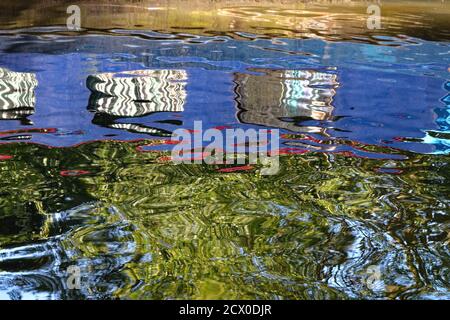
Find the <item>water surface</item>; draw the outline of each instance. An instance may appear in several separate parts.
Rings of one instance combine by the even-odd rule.
[[[0,5],[0,169],[0,298],[17,299],[129,298],[134,299],[346,299],[359,298],[424,299],[449,298],[449,223],[450,84],[449,5],[441,2],[383,2],[383,29],[367,30],[367,5],[356,2],[272,3],[244,1],[159,3],[138,0],[132,5],[82,2],[82,31],[70,32],[65,26],[67,2],[31,4],[26,1],[5,2]],[[169,135],[178,128],[193,129],[195,120],[202,120],[204,128],[257,128],[280,129],[280,174],[262,177],[259,166],[175,165],[169,161]],[[69,289],[67,267],[81,268],[81,290]],[[367,285],[368,270],[376,266],[382,273],[376,286]]]

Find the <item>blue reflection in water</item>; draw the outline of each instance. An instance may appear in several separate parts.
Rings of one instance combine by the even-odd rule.
[[[434,110],[437,116],[436,122],[439,126],[438,130],[432,130],[426,131],[426,136],[422,140],[423,142],[434,145],[435,149],[433,153],[438,154],[449,154],[450,152],[450,81],[447,81],[443,87],[449,92],[446,96],[441,99],[445,106],[442,106]]]
[[[396,47],[353,43],[331,43],[320,40],[285,39],[276,43],[270,40],[239,41],[223,37],[212,42],[209,37],[199,37],[200,45],[176,40],[149,40],[128,36],[93,36],[63,37],[47,40],[32,35],[2,36],[0,65],[11,70],[35,73],[40,84],[36,90],[36,113],[29,117],[34,128],[55,128],[46,134],[31,134],[30,141],[56,146],[67,146],[98,139],[130,139],[149,138],[144,130],[119,130],[125,128],[153,128],[157,122],[160,130],[171,132],[175,123],[191,129],[194,120],[202,120],[205,127],[223,126],[246,127],[264,126],[282,128],[284,132],[308,132],[321,141],[331,140],[335,150],[347,149],[342,140],[403,149],[423,153],[445,153],[448,149],[448,140],[424,138],[424,132],[441,131],[448,113],[440,104],[445,92],[442,86],[446,81],[449,60],[448,45],[418,40],[416,44],[406,43]],[[105,125],[105,120],[96,118],[85,108],[89,103],[90,93],[86,86],[87,76],[108,72],[119,72],[148,69],[183,70],[186,74],[186,96],[183,112],[150,113],[140,117],[132,117],[120,122],[122,126]],[[332,101],[326,102],[333,111],[325,116],[314,117],[294,110],[291,116],[283,115],[277,123],[241,121],[236,116],[240,101],[237,92],[245,89],[248,101],[257,99],[269,101],[279,100],[290,108],[314,108],[314,104],[321,104],[320,98],[308,95],[307,90],[325,91],[319,84],[298,82],[296,87],[282,76],[277,78],[274,73],[282,71],[315,73],[311,79],[334,75]],[[288,91],[268,92],[263,88],[277,82],[283,86],[283,81],[287,81]],[[3,122],[0,125],[2,131],[20,129],[21,125],[17,121]],[[261,80],[247,87],[243,78],[260,76]],[[277,104],[265,107],[278,108]]]
[[[279,128],[284,133],[297,134],[299,139],[282,138],[281,145],[321,151],[351,151],[363,156],[384,157],[384,153],[364,152],[360,147],[365,144],[424,153],[449,154],[449,45],[440,43],[417,40],[390,46],[294,39],[239,41],[224,37],[198,37],[196,44],[177,39],[150,40],[123,34],[122,36],[94,35],[72,37],[54,36],[49,38],[23,34],[0,36],[0,69],[10,71],[13,76],[4,76],[0,93],[3,105],[0,137],[4,142],[29,141],[54,146],[70,146],[98,139],[132,140],[165,137],[178,128],[192,129],[196,120],[203,120],[203,127]],[[307,176],[302,170],[290,170],[276,182],[277,186],[257,189],[258,197],[240,197],[230,191],[243,183],[228,185],[223,181],[212,189],[218,192],[193,201],[190,176],[179,182],[180,174],[173,180],[168,172],[164,177],[153,164],[154,176],[137,173],[129,177],[119,156],[113,156],[119,163],[105,168],[114,195],[129,194],[131,200],[116,200],[130,206],[126,215],[112,205],[102,205],[103,195],[86,202],[92,195],[84,183],[72,190],[74,180],[53,184],[59,178],[44,176],[45,187],[38,184],[35,190],[50,190],[50,200],[59,204],[67,202],[71,209],[54,210],[44,219],[37,209],[24,208],[25,224],[43,235],[31,245],[14,243],[0,250],[0,298],[41,298],[108,297],[133,279],[123,279],[122,266],[129,264],[148,265],[152,259],[151,252],[164,252],[170,246],[161,240],[174,238],[161,222],[164,237],[155,236],[161,243],[161,249],[141,249],[149,255],[140,256],[137,249],[140,232],[154,232],[153,225],[135,226],[139,218],[133,218],[135,204],[148,203],[152,205],[142,212],[165,213],[160,219],[177,230],[186,230],[186,220],[172,221],[169,216],[182,213],[189,201],[196,204],[193,217],[207,204],[212,213],[225,204],[228,212],[246,215],[257,208],[258,214],[283,212],[280,227],[294,230],[270,236],[270,250],[264,253],[273,258],[272,244],[298,245],[300,249],[281,250],[283,259],[318,261],[313,254],[322,250],[322,243],[311,236],[325,225],[330,225],[317,236],[324,242],[330,234],[346,249],[339,253],[334,242],[324,249],[323,257],[332,257],[318,278],[327,279],[330,288],[341,288],[347,297],[360,297],[360,289],[352,285],[372,254],[377,251],[385,269],[396,268],[394,276],[405,287],[423,281],[413,272],[405,276],[404,266],[410,246],[428,252],[417,254],[430,260],[430,278],[434,279],[433,296],[446,295],[444,268],[447,234],[444,223],[446,202],[445,191],[439,188],[446,177],[446,171],[412,169],[410,177],[427,177],[417,186],[386,175],[370,175],[364,183],[352,183],[367,173],[350,162],[344,180],[333,174],[342,164],[317,164]],[[291,213],[304,210],[305,202],[320,203],[315,197],[337,199],[335,203],[349,203],[362,212],[360,220],[345,218],[346,207],[335,206],[338,214],[329,216],[329,209],[320,209],[320,220],[306,210],[304,216],[285,217]],[[79,292],[68,290],[65,278],[68,265],[76,265],[91,276],[98,287]],[[297,281],[297,291],[305,282],[270,274],[256,255],[252,261],[264,277],[288,287]],[[400,250],[386,230],[389,223],[398,224],[411,243]],[[274,208],[265,208],[267,201],[264,191],[279,188],[286,199],[271,199]],[[46,174],[55,168],[47,165],[47,154],[41,154],[35,164],[37,172]],[[417,224],[429,238],[420,245],[409,238]],[[395,162],[385,162],[386,166],[377,169],[385,173],[403,172]],[[78,167],[59,174],[64,177],[90,171]],[[335,189],[327,185],[315,190],[316,184],[329,180],[336,183]],[[15,153],[17,163],[33,162]],[[254,188],[253,184],[243,184],[242,194]],[[297,243],[287,236],[291,233],[303,237]],[[213,248],[236,248],[240,246],[219,244]],[[181,202],[165,197],[180,193]],[[3,222],[13,231],[15,224],[8,222],[6,214]],[[201,225],[216,227],[208,217]],[[77,244],[96,249],[96,256]],[[138,274],[136,287],[145,285]],[[154,182],[147,185],[139,183],[144,178]],[[311,197],[299,200],[300,192]],[[29,190],[12,185],[14,191]],[[73,158],[91,162],[77,154]],[[435,192],[421,195],[421,189]],[[284,181],[293,178],[292,187]],[[367,224],[366,214],[373,215]],[[146,198],[150,194],[163,198]],[[431,213],[416,204],[423,204]],[[121,187],[119,182],[131,182]]]

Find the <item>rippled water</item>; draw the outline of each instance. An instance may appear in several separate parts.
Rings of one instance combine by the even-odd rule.
[[[449,221],[450,85],[449,4],[439,2],[382,3],[383,29],[371,31],[366,28],[366,4],[342,1],[335,4],[286,2],[275,4],[236,1],[153,4],[150,0],[110,5],[87,1],[82,6],[82,32],[68,32],[64,25],[68,2],[31,4],[26,1],[0,3],[0,208],[0,299],[130,298],[135,299],[221,299],[225,298],[306,299],[340,298],[450,299]],[[168,138],[176,128],[193,129],[195,120],[203,121],[203,128],[280,128],[280,174],[263,177],[258,166],[234,166],[170,163]],[[67,282],[70,267],[80,268],[81,289],[71,289]],[[381,273],[374,287],[367,280],[374,268]]]

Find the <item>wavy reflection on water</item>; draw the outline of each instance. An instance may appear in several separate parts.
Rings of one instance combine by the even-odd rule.
[[[188,41],[196,41],[195,36],[229,36],[236,39],[251,39],[280,37],[297,38],[312,38],[330,41],[352,41],[396,46],[405,41],[415,43],[414,37],[434,41],[448,41],[450,37],[450,29],[448,23],[450,8],[448,2],[438,0],[426,1],[390,1],[382,3],[382,29],[374,30],[367,29],[367,5],[372,2],[361,1],[339,0],[328,1],[324,0],[300,1],[295,0],[255,1],[251,0],[239,1],[228,0],[214,1],[193,0],[187,1],[181,0],[159,1],[155,4],[153,0],[135,0],[131,5],[126,1],[117,1],[113,4],[106,1],[88,0],[79,4],[84,14],[83,29],[99,33],[132,28],[138,30],[134,35],[150,39],[169,39],[168,35],[161,36],[148,31],[150,30],[176,35]],[[38,26],[60,26],[66,24],[66,8],[73,3],[68,0],[55,1],[47,0],[36,2],[18,0],[13,2],[7,1],[0,3],[0,24],[10,28],[24,28]],[[60,33],[67,33],[66,29],[60,29]]]
[[[13,72],[4,68],[0,68],[0,119],[5,120],[20,119],[23,124],[30,124],[26,121],[26,117],[33,114],[35,109],[35,88],[37,87],[38,83],[34,74],[30,73],[25,73]]]
[[[4,178],[0,191],[3,211],[16,215],[35,217],[32,225],[25,223],[13,232],[9,223],[0,230],[0,293],[7,298],[245,298],[427,298],[448,297],[449,236],[447,211],[450,173],[446,157],[415,156],[408,160],[375,160],[348,158],[342,155],[308,154],[301,156],[282,156],[279,175],[263,177],[250,172],[221,174],[216,166],[198,165],[173,165],[159,161],[159,153],[138,153],[134,148],[140,144],[104,142],[66,149],[49,149],[32,145],[0,145],[0,154],[14,154],[14,160],[0,162],[0,169]],[[67,266],[80,267],[82,278],[80,291],[67,289]],[[381,283],[373,288],[366,285],[367,269],[375,265],[382,269]],[[62,169],[80,173],[76,175],[62,174]],[[12,233],[23,236],[12,240]],[[29,208],[36,208],[32,216]]]
[[[367,29],[367,2],[357,1],[227,1],[138,1],[107,3],[87,0],[82,2],[83,30],[78,33],[66,30],[68,0],[31,2],[20,0],[0,2],[0,299],[226,299],[316,299],[329,298],[450,299],[449,205],[450,101],[449,4],[439,1],[390,2],[382,4],[382,29]],[[174,146],[167,138],[178,127],[192,133],[195,120],[202,121],[203,129],[280,129],[280,173],[271,177],[262,175],[263,164],[243,166],[192,164],[173,165],[167,149]],[[73,289],[68,270],[80,270],[80,289]],[[367,280],[373,269],[381,273],[375,287]]]
[[[121,268],[132,259],[135,244],[131,232],[133,228],[118,214],[112,208],[102,215],[102,208],[94,203],[88,203],[62,212],[58,212],[46,215],[46,222],[42,225],[39,240],[32,244],[25,244],[0,250],[0,297],[12,299],[61,299],[98,298],[110,298],[109,294],[117,290],[120,286],[114,283],[114,270]],[[69,275],[67,271],[69,266],[77,266],[85,276],[82,280],[92,282],[93,287],[84,286],[77,291],[70,287]]]
[[[133,36],[133,32],[124,30],[120,36],[68,35],[49,36],[50,31],[28,36],[21,34],[4,36],[0,46],[4,53],[0,58],[0,63],[9,66],[11,70],[34,70],[41,84],[36,91],[37,112],[31,118],[35,129],[49,127],[48,116],[52,117],[53,132],[29,134],[28,140],[54,146],[69,146],[88,141],[112,138],[119,140],[146,139],[148,135],[167,136],[174,130],[174,123],[182,124],[186,129],[192,129],[192,120],[202,120],[205,128],[229,126],[247,128],[255,125],[281,128],[284,134],[308,133],[307,141],[300,142],[309,150],[332,150],[356,152],[354,143],[389,149],[394,148],[422,153],[449,153],[450,149],[446,144],[445,132],[447,108],[443,99],[447,92],[445,88],[449,58],[447,45],[435,42],[422,42],[416,46],[403,41],[401,49],[383,45],[372,45],[357,43],[337,43],[314,40],[284,39],[263,39],[239,41],[224,36],[219,43],[215,37],[198,37],[198,44],[188,43],[177,37],[161,40],[151,40]],[[84,85],[90,74],[124,74],[133,70],[145,70],[151,79],[157,79],[159,70],[169,73],[183,70],[185,80],[156,80],[155,86],[167,84],[170,90],[154,97],[152,102],[135,100],[133,85],[127,84],[128,93],[110,95],[99,92],[89,92]],[[5,133],[18,130],[16,123],[1,123],[0,135],[9,141],[22,141],[23,137]],[[61,80],[60,68],[69,68],[72,75]],[[94,118],[81,110],[87,103],[95,113]],[[263,104],[270,108],[271,117],[261,117]],[[152,108],[181,110],[174,112],[150,112]],[[125,79],[143,79],[147,77],[128,74]],[[258,107],[250,106],[256,103],[262,104]],[[36,71],[36,65],[43,66]],[[236,107],[240,110],[236,116]]]
[[[96,113],[93,123],[116,129],[123,129],[132,132],[141,133],[159,136],[169,136],[171,132],[163,129],[151,127],[141,124],[121,123],[117,123],[116,119],[127,117],[140,117],[157,112],[183,112],[186,96],[185,86],[187,78],[187,73],[183,70],[139,70],[135,71],[128,71],[115,74],[111,73],[107,74],[91,75],[87,78],[87,87],[91,92],[88,109]]]
[[[326,127],[310,126],[303,126],[295,122],[309,119],[323,121],[331,119],[333,110],[332,101],[339,83],[336,74],[310,70],[257,70],[252,70],[263,75],[239,74],[235,76],[237,100],[240,111],[237,116],[241,122],[288,130],[293,132],[314,133],[320,133],[325,134]]]
[[[432,144],[436,146],[435,154],[449,154],[450,147],[450,81],[447,81],[444,85],[445,90],[449,93],[443,97],[442,96],[441,102],[446,106],[444,107],[436,108],[435,112],[437,116],[436,122],[439,126],[438,130],[427,130],[425,136],[420,140],[426,143]]]

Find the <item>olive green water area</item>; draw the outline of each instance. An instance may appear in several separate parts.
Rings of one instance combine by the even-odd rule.
[[[6,298],[138,298],[142,299],[219,298],[309,299],[318,298],[448,298],[449,261],[448,200],[450,175],[448,157],[404,154],[402,160],[353,158],[342,154],[311,153],[281,156],[279,175],[260,176],[257,165],[251,170],[223,173],[218,165],[171,164],[162,153],[137,151],[142,143],[96,142],[70,148],[51,148],[30,144],[9,144],[0,146],[2,183],[0,187],[0,288]],[[67,266],[77,266],[81,272],[81,289],[72,291],[67,287]],[[373,270],[379,270],[379,277],[372,281]]]

